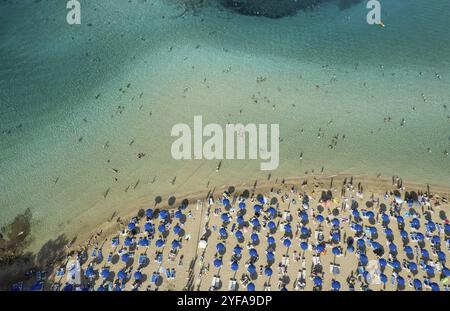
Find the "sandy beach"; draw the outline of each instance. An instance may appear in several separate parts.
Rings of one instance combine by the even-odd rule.
[[[85,240],[66,249],[66,255],[50,265],[46,270],[35,269],[26,281],[15,284],[26,288],[36,286],[36,272],[42,277],[42,289],[49,290],[231,290],[331,290],[338,287],[342,290],[416,290],[419,282],[424,290],[435,289],[436,283],[441,290],[447,290],[448,271],[445,267],[449,253],[448,213],[448,189],[431,186],[429,195],[427,185],[408,184],[395,177],[390,180],[345,176],[317,177],[283,179],[221,187],[207,193],[196,193],[155,203],[127,215],[103,224]],[[418,232],[423,234],[423,242],[414,237]],[[418,265],[418,271],[411,270],[411,261]],[[408,239],[403,238],[400,228],[408,233]],[[384,259],[387,267],[380,266],[380,258]],[[164,233],[159,227],[165,223]],[[270,229],[272,220],[276,227]],[[393,232],[386,234],[387,227]]]

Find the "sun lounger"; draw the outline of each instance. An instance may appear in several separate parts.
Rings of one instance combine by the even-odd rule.
[[[229,283],[228,290],[231,291],[236,291],[237,287],[237,283],[235,279],[233,278],[232,277],[229,281]]]

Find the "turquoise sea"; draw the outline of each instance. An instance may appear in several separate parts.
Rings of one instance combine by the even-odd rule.
[[[63,233],[71,237],[81,229],[90,230],[116,213],[120,214],[135,208],[153,204],[154,198],[209,189],[215,186],[267,178],[268,172],[259,171],[259,160],[223,161],[220,172],[215,171],[219,161],[176,161],[171,158],[170,147],[174,139],[169,134],[175,123],[192,123],[194,115],[202,115],[205,123],[279,123],[281,135],[279,168],[271,173],[273,177],[303,176],[312,172],[339,173],[389,177],[395,174],[408,181],[450,186],[450,135],[450,2],[445,0],[382,0],[382,17],[385,27],[366,24],[366,1],[341,10],[332,1],[315,10],[299,11],[296,15],[275,19],[237,14],[211,1],[186,12],[177,0],[81,0],[81,25],[67,25],[66,1],[0,0],[0,226],[10,223],[15,216],[30,208],[32,212],[32,249]]]

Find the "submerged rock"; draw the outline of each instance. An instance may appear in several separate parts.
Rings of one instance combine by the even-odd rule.
[[[355,4],[362,2],[362,0],[218,0],[223,6],[243,15],[262,16],[272,18],[278,18],[293,15],[299,10],[310,9],[317,8],[321,3],[332,2],[336,3],[340,9],[345,9]]]

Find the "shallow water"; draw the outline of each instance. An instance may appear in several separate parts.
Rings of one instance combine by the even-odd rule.
[[[70,27],[65,21],[65,6],[55,1],[0,2],[0,118],[1,122],[0,187],[1,191],[0,224],[6,224],[28,207],[33,211],[33,248],[63,232],[71,236],[81,228],[87,229],[119,212],[147,203],[152,206],[154,197],[212,188],[216,185],[266,178],[268,173],[259,170],[259,161],[224,161],[219,173],[214,172],[219,161],[174,161],[170,154],[170,130],[175,123],[193,123],[193,115],[202,115],[205,123],[279,123],[282,141],[280,145],[280,167],[271,174],[275,177],[303,175],[308,172],[344,173],[386,177],[396,174],[409,181],[450,185],[450,157],[444,155],[445,150],[450,151],[450,74],[449,2],[442,0],[418,1],[382,1],[384,27],[367,25],[365,3],[341,11],[333,4],[324,5],[317,11],[299,12],[296,16],[274,19],[238,15],[213,5],[179,16],[184,11],[173,2],[159,1],[82,1],[82,25]],[[329,149],[333,135],[339,135],[337,148]],[[267,77],[263,83],[256,83],[257,77]],[[136,158],[139,152],[147,154],[141,159]],[[382,121],[390,115],[392,122]],[[320,127],[322,138],[317,138]]]

